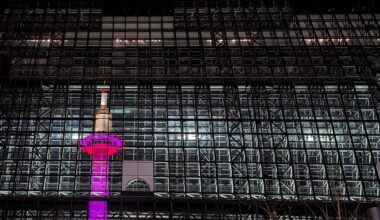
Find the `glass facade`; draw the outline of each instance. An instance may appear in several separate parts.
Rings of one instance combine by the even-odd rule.
[[[80,140],[94,133],[95,114],[100,104],[100,89],[108,88],[108,107],[112,116],[112,134],[122,139],[125,144],[123,151],[111,157],[109,164],[109,219],[125,219],[323,219],[327,216],[334,217],[365,219],[367,209],[380,202],[380,106],[379,77],[380,13],[355,13],[295,14],[287,7],[274,8],[230,7],[206,7],[199,1],[197,7],[173,1],[173,10],[163,15],[108,15],[94,0],[91,7],[51,6],[22,9],[11,5],[2,11],[1,18],[0,151],[0,216],[5,219],[30,219],[34,218],[75,219],[88,218],[86,202],[90,199],[92,158],[78,148]],[[122,180],[124,163],[151,161],[153,165],[153,186],[138,177],[125,186]],[[335,207],[343,207],[339,214]]]
[[[141,85],[111,85],[109,106],[113,115],[113,133],[123,138],[126,146],[123,153],[112,157],[110,174],[112,195],[121,195],[121,160],[154,160],[154,195],[161,197],[179,197],[266,198],[293,200],[300,199],[331,199],[334,189],[339,191],[345,200],[378,200],[380,194],[374,161],[379,160],[380,154],[379,110],[375,106],[373,100],[373,85],[363,84],[340,85],[334,84],[319,85],[311,84],[282,85],[270,84],[264,86],[250,85],[176,85],[149,84]],[[93,133],[95,111],[100,99],[95,86],[65,86],[61,85],[32,90],[25,90],[23,95],[12,89],[2,94],[1,102],[3,112],[7,117],[2,119],[2,140],[5,145],[0,152],[2,169],[0,194],[5,195],[89,195],[91,158],[78,149],[78,141]]]
[[[147,76],[162,80],[207,78],[214,79],[221,77],[225,79],[254,80],[276,77],[290,79],[309,78],[313,77],[335,79],[343,77],[369,79],[373,77],[372,64],[378,62],[377,49],[380,44],[379,14],[318,14],[290,15],[284,12],[280,18],[278,12],[267,12],[250,9],[231,8],[223,11],[215,10],[176,9],[173,16],[102,16],[102,10],[66,9],[41,11],[37,10],[17,11],[5,10],[3,17],[2,45],[5,52],[15,54],[9,74],[14,78],[42,78],[55,79],[59,78],[72,79],[114,78],[122,79],[126,77],[140,80]],[[24,13],[24,17],[19,17],[19,13]],[[26,52],[25,57],[19,55]]]

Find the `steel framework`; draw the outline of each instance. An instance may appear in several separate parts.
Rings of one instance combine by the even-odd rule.
[[[379,82],[380,14],[373,12],[349,12],[297,13],[283,1],[269,6],[260,1],[170,1],[170,7],[156,14],[139,10],[131,16],[128,8],[110,13],[100,1],[37,1],[19,6],[15,0],[1,12],[0,47],[0,217],[5,218],[34,218],[77,219],[86,217],[91,187],[91,158],[78,150],[78,141],[94,132],[95,111],[100,101],[100,88],[109,88],[109,107],[113,116],[113,134],[121,138],[128,147],[110,158],[110,179],[109,218],[120,219],[269,219],[322,219],[327,217],[365,218],[366,209],[380,203],[379,171],[380,155],[380,105]],[[154,191],[152,195],[127,196],[122,181],[123,161],[154,161]]]

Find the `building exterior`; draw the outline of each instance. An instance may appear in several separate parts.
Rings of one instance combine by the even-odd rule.
[[[2,219],[87,219],[91,187],[91,157],[78,149],[79,141],[95,133],[94,124],[102,89],[108,89],[108,106],[112,119],[112,134],[123,140],[124,150],[110,157],[109,172],[108,219],[323,219],[328,216],[340,219],[375,219],[380,196],[379,176],[380,170],[380,101],[379,80],[380,16],[377,3],[368,1],[357,10],[299,8],[291,2],[245,1],[113,1],[88,0],[84,1],[10,1],[2,4],[0,54],[0,215]]]

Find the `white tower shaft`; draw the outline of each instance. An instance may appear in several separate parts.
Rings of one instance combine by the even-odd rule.
[[[102,89],[101,96],[101,104],[100,108],[97,112],[95,118],[95,132],[111,132],[112,130],[112,116],[111,114],[107,112],[107,95],[108,97],[107,91],[106,89]]]

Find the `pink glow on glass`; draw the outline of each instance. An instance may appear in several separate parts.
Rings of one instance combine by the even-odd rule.
[[[107,218],[107,214],[108,210],[107,207],[107,201],[89,201],[89,215],[88,219],[91,220],[106,220]]]
[[[95,153],[93,156],[92,168],[91,187],[91,195],[94,196],[98,197],[108,196],[109,194],[108,179],[108,174],[109,162],[107,157],[104,153],[103,155]]]
[[[108,157],[116,153],[122,149],[122,141],[117,137],[111,135],[105,134],[95,134],[87,137],[81,141],[80,145],[82,150],[86,153],[93,156],[92,166],[91,189],[91,195],[95,197],[104,197],[109,196],[108,177],[109,164]],[[107,219],[107,201],[89,201],[89,218],[87,219],[94,220],[96,219],[103,220]]]
[[[97,153],[103,153],[107,152],[107,155],[110,156],[116,153],[120,150],[122,146],[122,142],[118,137],[106,134],[97,134],[95,135],[91,135],[82,140],[80,144],[81,147],[84,152],[90,155],[93,155]]]

